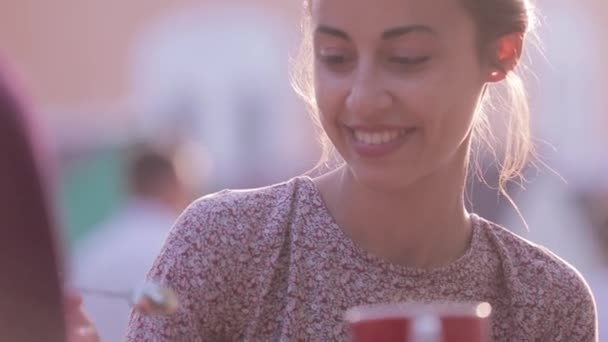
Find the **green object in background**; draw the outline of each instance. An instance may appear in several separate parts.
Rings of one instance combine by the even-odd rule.
[[[126,195],[123,189],[123,167],[124,163],[123,150],[118,147],[113,147],[91,151],[87,151],[85,155],[78,156],[76,161],[69,162],[64,167],[63,171],[60,198],[60,208],[61,218],[65,228],[67,243],[71,246],[80,238],[85,235],[112,212]]]

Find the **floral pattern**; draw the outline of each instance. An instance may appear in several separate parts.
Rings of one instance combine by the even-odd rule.
[[[485,301],[493,305],[492,334],[495,341],[593,341],[597,339],[595,307],[589,288],[576,270],[544,248],[531,243],[499,226],[473,215],[473,235],[469,249],[460,259],[445,267],[430,270],[414,269],[392,264],[362,250],[342,232],[328,211],[314,182],[309,177],[298,177],[286,182],[256,190],[228,190],[204,197],[191,205],[179,218],[149,274],[149,278],[171,287],[177,292],[182,304],[177,314],[170,316],[146,316],[133,312],[130,319],[127,341],[340,341],[348,339],[343,319],[347,308],[363,304],[416,301]]]

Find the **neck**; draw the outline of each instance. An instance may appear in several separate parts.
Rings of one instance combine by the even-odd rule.
[[[422,268],[429,268],[448,264],[464,254],[470,242],[471,230],[470,220],[464,205],[464,189],[466,170],[465,158],[454,158],[459,160],[448,164],[431,174],[402,189],[390,191],[373,188],[357,180],[349,168],[345,166],[317,179],[317,183],[328,208],[341,228],[361,247],[378,256],[395,263]]]

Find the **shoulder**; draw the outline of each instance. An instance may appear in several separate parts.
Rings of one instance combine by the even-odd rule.
[[[194,213],[203,211],[220,212],[224,212],[229,209],[235,213],[249,213],[262,209],[272,207],[280,202],[289,201],[293,199],[297,194],[298,190],[307,182],[303,177],[297,177],[281,183],[274,184],[269,186],[252,189],[228,189],[209,195],[203,197],[195,201],[186,212],[190,212]]]
[[[182,214],[178,220],[177,229],[194,233],[198,236],[204,236],[213,233],[221,233],[226,237],[235,237],[255,233],[253,230],[264,229],[265,226],[272,225],[283,221],[293,214],[294,205],[301,197],[301,193],[307,185],[304,178],[298,177],[285,182],[261,188],[241,190],[226,190],[200,198],[192,203]]]
[[[574,293],[587,292],[587,286],[584,280],[578,271],[571,265],[546,248],[530,241],[492,222],[485,221],[486,230],[487,234],[495,248],[496,252],[500,254],[503,268],[507,268],[508,276],[515,276],[523,283],[531,283],[539,286],[543,286],[547,289],[555,287],[563,291],[569,291]]]
[[[237,275],[244,277],[268,266],[276,259],[276,251],[281,249],[288,239],[288,231],[295,215],[298,202],[305,197],[310,185],[307,179],[301,177],[263,188],[244,190],[226,190],[203,197],[191,204],[180,216],[172,229],[161,251],[161,256],[157,263],[157,270],[162,270],[164,266],[174,268],[189,268],[191,273],[207,272],[225,273],[226,277],[231,278]]]
[[[206,196],[192,203],[178,218],[148,275],[149,279],[169,287],[175,291],[181,303],[180,310],[170,318],[165,319],[135,315],[130,324],[130,339],[135,340],[151,340],[161,336],[169,340],[196,340],[195,336],[202,336],[209,340],[216,340],[225,333],[242,331],[247,322],[248,313],[255,312],[251,309],[258,302],[260,293],[273,274],[287,239],[284,233],[297,202],[307,192],[307,179],[295,178],[286,182],[258,189],[242,190],[227,190]]]
[[[485,221],[486,233],[495,252],[499,254],[505,285],[512,295],[513,305],[531,308],[543,315],[551,317],[555,325],[560,324],[564,325],[563,329],[569,329],[568,335],[579,329],[581,334],[587,333],[592,330],[595,323],[595,305],[591,290],[582,276],[574,267],[543,246],[533,243],[519,236],[496,224]],[[558,328],[554,326],[549,328]]]

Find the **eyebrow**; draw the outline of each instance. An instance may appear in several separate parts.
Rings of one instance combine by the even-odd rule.
[[[415,33],[423,33],[435,35],[437,34],[434,30],[427,26],[423,25],[410,25],[406,26],[401,26],[389,29],[383,32],[381,36],[383,40],[388,40],[397,38],[408,34]],[[333,36],[342,39],[350,41],[351,37],[345,32],[336,28],[324,25],[320,25],[315,29],[315,33],[321,33]]]
[[[386,40],[391,39],[398,38],[398,37],[412,33],[423,33],[435,35],[438,34],[434,30],[427,26],[423,25],[411,25],[407,26],[402,26],[390,29],[382,33],[382,38]]]
[[[323,25],[319,25],[315,30],[315,33],[321,33],[329,35],[340,38],[346,40],[351,40],[350,36],[345,32],[338,29]]]

